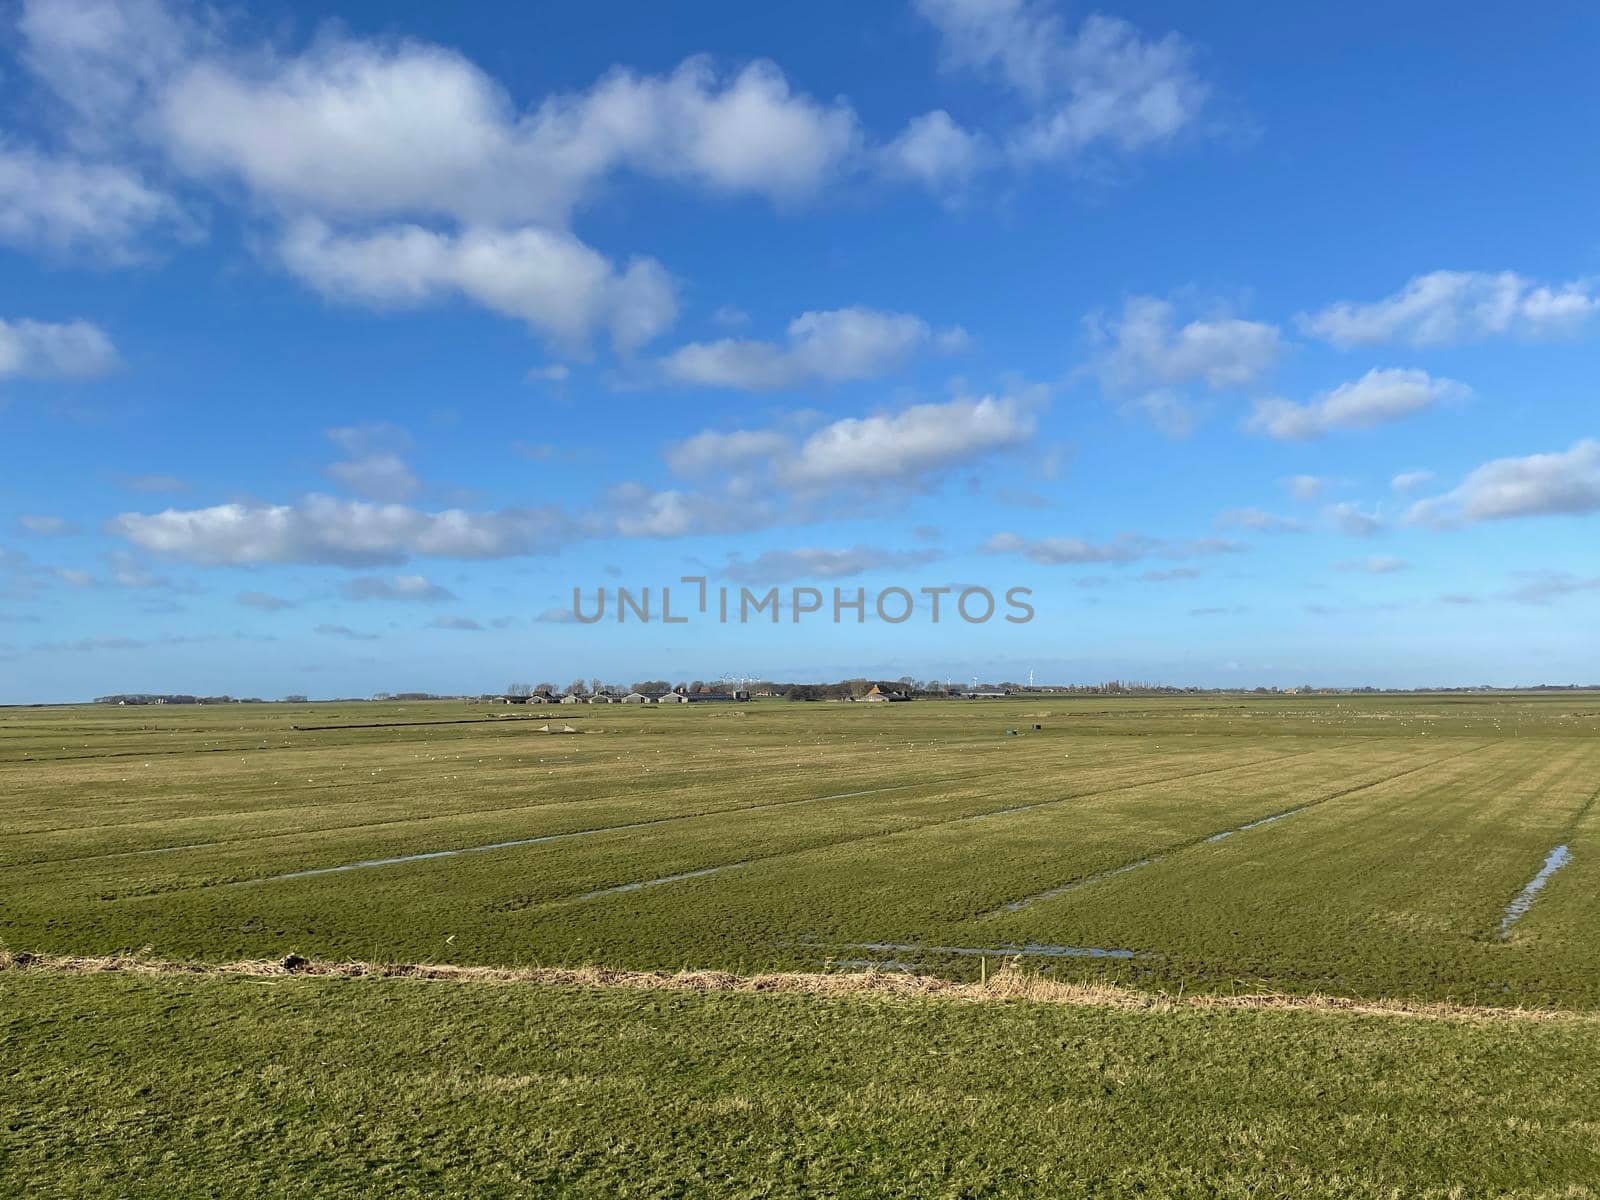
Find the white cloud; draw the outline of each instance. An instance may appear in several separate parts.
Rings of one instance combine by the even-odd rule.
[[[1565,451],[1494,460],[1472,470],[1456,488],[1440,496],[1418,501],[1406,515],[1409,523],[1445,527],[1487,520],[1547,515],[1582,515],[1600,511],[1600,440],[1582,439]]]
[[[1219,515],[1215,523],[1222,528],[1237,528],[1263,532],[1304,532],[1308,528],[1303,521],[1279,515],[1254,507],[1242,507],[1226,510]]]
[[[789,435],[775,431],[735,431],[727,433],[704,431],[666,448],[664,456],[670,468],[679,475],[693,476],[712,471],[738,469],[785,453],[794,445]]]
[[[611,489],[607,495],[608,529],[626,537],[672,538],[705,533],[730,533],[753,529],[776,523],[781,513],[776,500],[731,495],[726,491],[686,491],[678,489],[652,490],[637,484],[623,484]]]
[[[993,534],[980,548],[985,553],[1019,555],[1037,563],[1049,565],[1087,564],[1123,564],[1152,557],[1182,559],[1242,551],[1243,545],[1226,539],[1208,538],[1174,541],[1132,533],[1120,534],[1110,542],[1094,543],[1078,538],[1052,536],[1033,539],[1011,532]]]
[[[1469,396],[1470,389],[1454,380],[1433,377],[1421,369],[1373,369],[1357,380],[1344,383],[1304,405],[1281,399],[1259,400],[1245,426],[1249,431],[1284,440],[1304,440],[1322,437],[1330,432],[1373,428],[1428,409],[1441,402]]]
[[[1033,437],[1034,417],[1018,402],[1010,398],[985,397],[911,407],[896,414],[839,420],[813,433],[801,444],[793,458],[779,465],[779,479],[795,487],[806,488],[848,485],[867,487],[885,483],[907,484],[952,465],[1024,443]]]
[[[1010,141],[1011,154],[1020,161],[1065,160],[1102,145],[1129,154],[1167,142],[1196,123],[1210,91],[1194,70],[1192,47],[1175,33],[1153,40],[1124,20],[1093,13],[1072,33],[1044,0],[917,0],[916,9],[940,31],[944,57],[949,66],[970,68],[1001,79],[1027,101],[1035,115]]]
[[[1094,351],[1091,368],[1107,392],[1124,398],[1125,407],[1143,414],[1168,435],[1182,436],[1192,431],[1198,419],[1194,407],[1182,389],[1201,384],[1213,391],[1244,389],[1258,383],[1276,364],[1283,350],[1277,327],[1224,315],[1178,324],[1176,305],[1168,301],[1144,296],[1127,299],[1120,317],[1093,314],[1085,323]]]
[[[487,559],[551,551],[572,535],[571,521],[556,508],[510,509],[476,513],[455,509],[431,513],[400,504],[381,504],[314,495],[297,505],[250,505],[233,503],[192,510],[169,509],[155,514],[124,513],[110,521],[110,531],[149,551],[200,564],[225,565],[277,562],[328,563],[360,566],[400,562],[414,555],[466,559]]]
[[[1399,473],[1393,476],[1390,482],[1391,489],[1398,492],[1406,492],[1413,491],[1431,481],[1435,477],[1432,471],[1419,469]]]
[[[395,502],[409,499],[420,490],[420,482],[400,455],[411,446],[411,436],[403,429],[386,421],[356,426],[329,428],[326,432],[327,437],[352,457],[348,460],[334,463],[326,468],[326,474],[353,493],[366,499]]]
[[[1120,390],[1133,390],[1156,385],[1181,385],[1202,382],[1213,389],[1234,389],[1254,384],[1276,364],[1283,348],[1276,326],[1224,316],[1177,325],[1175,304],[1157,298],[1144,296],[1127,299],[1120,318],[1090,317],[1090,335],[1101,348],[1095,366],[1104,381]]]
[[[898,569],[924,565],[942,557],[941,552],[933,550],[911,551],[894,551],[862,544],[843,549],[811,548],[765,551],[752,560],[730,562],[721,574],[730,579],[748,582],[782,582],[795,579],[837,579],[881,570]]]
[[[1329,506],[1324,512],[1338,531],[1348,536],[1363,537],[1371,536],[1381,531],[1384,527],[1384,521],[1380,516],[1362,511],[1356,504],[1345,502]]]
[[[965,333],[958,328],[935,332],[925,321],[912,315],[855,307],[803,313],[788,324],[786,343],[731,338],[685,345],[661,361],[665,376],[680,383],[748,390],[759,390],[792,387],[811,380],[839,382],[877,377],[900,367],[918,350],[930,348],[941,353],[958,352],[968,344]]]
[[[1298,474],[1283,479],[1282,483],[1297,500],[1310,501],[1317,499],[1329,485],[1329,480],[1324,478],[1307,474]]]
[[[32,514],[22,514],[17,519],[17,523],[28,532],[40,536],[63,536],[77,532],[77,526],[66,518],[56,515]]]
[[[943,110],[934,110],[911,120],[900,134],[880,151],[885,167],[891,174],[914,179],[935,190],[958,188],[969,180],[989,162],[993,152],[985,137],[964,128]]]
[[[782,72],[770,62],[753,62],[731,77],[720,76],[707,58],[690,58],[668,76],[642,76],[616,69],[585,92],[551,95],[532,111],[519,113],[500,84],[453,50],[413,42],[382,45],[352,40],[324,40],[303,55],[248,61],[213,59],[196,63],[167,89],[161,105],[162,132],[179,161],[197,172],[239,177],[256,193],[291,211],[373,217],[425,214],[476,224],[560,223],[608,174],[623,169],[727,192],[760,194],[786,205],[808,197],[854,156],[860,136],[855,113],[843,102],[827,105],[791,90]]]
[[[0,320],[0,379],[15,377],[39,379],[85,379],[105,375],[117,367],[120,360],[111,339],[98,326],[79,320],[63,323],[43,322],[25,319],[12,321]]]
[[[377,600],[433,603],[456,599],[452,592],[420,575],[401,575],[387,578],[373,576],[357,577],[346,582],[340,590],[347,599],[361,601]]]
[[[616,349],[628,353],[660,333],[675,320],[677,305],[672,280],[656,260],[636,257],[623,270],[570,234],[533,227],[510,231],[469,229],[453,236],[410,225],[388,227],[368,234],[340,235],[321,222],[306,220],[293,225],[279,247],[288,269],[325,294],[341,300],[392,307],[415,307],[457,294],[502,315],[521,320],[568,352],[583,353],[596,329],[607,328]]]
[[[420,488],[420,482],[404,461],[397,454],[381,453],[358,459],[331,464],[326,469],[327,474],[353,493],[364,498],[385,501],[402,501],[411,498]]]
[[[149,186],[135,171],[119,165],[51,155],[0,145],[0,242],[24,249],[89,254],[118,263],[139,257],[136,242],[147,232],[159,228],[187,237],[195,233],[194,223],[171,197]]]
[[[1344,349],[1359,345],[1402,344],[1419,347],[1435,346],[1499,336],[1540,339],[1575,335],[1600,307],[1600,296],[1592,279],[1543,285],[1516,273],[1437,271],[1412,278],[1400,291],[1381,300],[1365,304],[1343,301],[1298,319],[1303,330]]]
[[[1404,560],[1393,556],[1372,556],[1363,559],[1347,561],[1336,564],[1336,569],[1341,571],[1374,574],[1389,574],[1408,570],[1411,564]]]
[[[17,24],[25,65],[51,88],[60,102],[78,119],[72,131],[75,140],[92,142],[108,132],[108,127],[127,126],[148,109],[153,91],[210,42],[205,26],[159,0],[24,0]]]

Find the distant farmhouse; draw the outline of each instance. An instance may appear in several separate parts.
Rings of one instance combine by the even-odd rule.
[[[904,692],[897,691],[885,692],[875,683],[869,691],[860,697],[860,702],[905,702],[911,700],[911,696]]]

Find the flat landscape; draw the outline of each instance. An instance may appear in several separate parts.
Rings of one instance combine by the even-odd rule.
[[[245,1186],[230,1140],[261,1136],[278,1148],[259,1191],[362,1185],[349,1164],[369,1160],[402,1191],[468,1191],[693,1194],[697,1182],[792,1157],[748,1194],[805,1194],[822,1174],[854,1194],[990,1194],[1132,1185],[1117,1144],[1164,1164],[1169,1190],[1214,1180],[1217,1194],[1427,1194],[1588,1195],[1600,1173],[1600,939],[1600,695],[1494,695],[1107,698],[1040,695],[995,702],[564,707],[550,712],[455,702],[6,710],[0,717],[1,1049],[19,1071],[1,1106],[16,1150],[5,1166],[64,1194],[93,1190],[126,1168],[125,1194],[176,1194],[179,1165],[220,1191]],[[334,962],[860,977],[860,989],[765,996],[748,987],[605,988],[602,976],[557,985],[304,975],[270,968],[288,956]],[[907,975],[1059,986],[1071,1004],[1015,997],[996,1005],[880,985]],[[260,974],[85,972],[29,964],[34,956],[114,956],[192,965],[261,961]],[[1226,1006],[1234,997],[1343,997],[1375,1012]],[[458,1130],[467,1100],[505,1110],[490,1128]],[[186,1158],[163,1159],[157,1129],[186,1127]],[[330,1121],[359,1092],[365,1117],[340,1133]],[[694,1153],[670,1151],[671,1130],[693,1128]],[[63,1138],[101,1147],[66,1162]],[[939,1130],[937,1155],[906,1148]],[[319,1153],[344,1137],[340,1168]]]
[[[1,931],[12,949],[84,955],[140,950],[194,961],[300,956],[412,962],[812,971],[861,962],[975,978],[983,956],[1022,955],[1026,970],[1060,978],[1227,992],[1242,988],[1574,1008],[1600,1006],[1600,697],[1562,694],[1538,697],[1035,699],[890,705],[762,703],[661,708],[565,706],[553,716],[462,703],[11,710],[0,721]],[[1559,846],[1568,857],[1514,921],[1507,911]]]

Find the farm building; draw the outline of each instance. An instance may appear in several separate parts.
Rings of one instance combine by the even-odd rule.
[[[910,700],[910,696],[901,692],[885,692],[875,683],[872,688],[860,698],[862,702],[904,702]]]

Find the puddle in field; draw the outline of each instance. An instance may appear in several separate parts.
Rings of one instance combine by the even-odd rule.
[[[1237,833],[1257,828],[1297,814],[1306,810],[1311,805],[1304,805],[1299,807],[1256,820],[1232,829],[1209,836],[1204,840],[1208,843],[1215,843],[1225,839]]]
[[[883,943],[846,943],[843,948],[879,952],[905,952],[964,956],[1084,958],[1130,959],[1140,956],[1138,952],[1129,949],[1067,946],[1032,943],[994,947],[959,947],[917,944]]]
[[[1548,855],[1541,869],[1506,908],[1500,926],[1500,938],[1509,938],[1511,928],[1531,907],[1538,894],[1557,871],[1571,861],[1572,855],[1566,843],[1555,847]]]
[[[1081,887],[1089,885],[1111,877],[1129,872],[1159,860],[1157,857],[1150,857],[1093,875],[1078,879],[1049,890],[1005,904],[1002,908],[986,915],[991,916],[996,915],[1000,912],[1017,912],[1036,903],[1054,898]]]
[[[1072,891],[1162,860],[1163,855],[1152,856],[1106,871],[1071,881],[1055,888],[1010,902],[983,916],[992,917],[1005,912],[1016,912],[1040,902],[1052,899]],[[1202,840],[1206,843],[1217,843],[1235,834],[1270,824],[1305,811],[1312,806],[1308,804],[1252,821],[1243,825],[1211,835]]]
[[[595,828],[500,841],[486,844],[346,863],[334,866],[303,869],[255,879],[234,881],[235,886],[306,878],[363,869],[384,867],[512,848],[656,826],[673,822],[717,815],[730,815],[776,807],[850,798],[904,789],[915,785],[908,784],[882,788],[787,800],[780,800],[716,811],[680,815]]]
[[[746,866],[746,862],[737,863],[683,872],[650,880],[629,883],[596,890],[579,895],[575,899],[582,901],[600,897],[637,891],[647,888],[689,879],[704,877]]]

